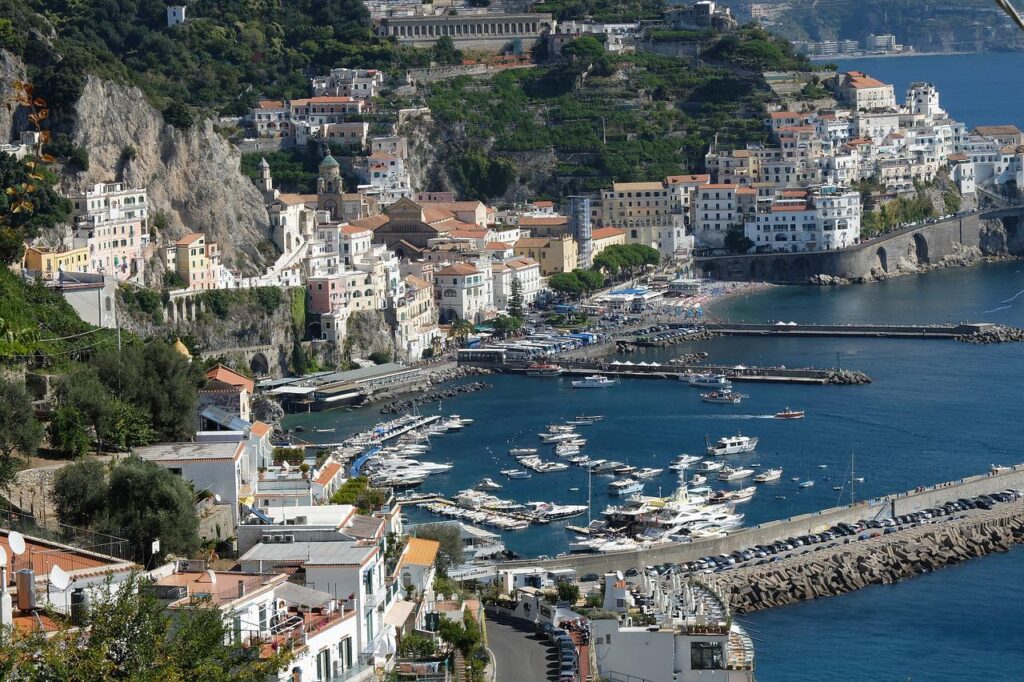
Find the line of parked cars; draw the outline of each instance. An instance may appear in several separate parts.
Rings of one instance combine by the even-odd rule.
[[[559,663],[558,682],[577,682],[579,667],[579,654],[575,642],[566,630],[554,627],[551,623],[543,623],[537,625],[537,633],[545,638],[558,649]]]
[[[911,527],[943,517],[963,518],[962,512],[972,509],[991,510],[995,504],[1021,499],[1021,492],[1013,488],[996,493],[980,495],[948,502],[943,505],[890,518],[861,520],[853,524],[844,522],[836,524],[823,532],[790,537],[768,544],[760,544],[749,548],[715,556],[708,556],[692,561],[675,564],[669,563],[644,567],[648,575],[662,575],[674,572],[679,573],[718,572],[740,563],[756,560],[752,565],[781,561],[783,557],[778,555],[798,548],[819,545],[811,551],[817,551],[843,543],[871,538],[895,532],[902,527]],[[631,577],[628,571],[625,576]]]

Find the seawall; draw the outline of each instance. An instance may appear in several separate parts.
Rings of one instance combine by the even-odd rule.
[[[789,604],[804,600],[842,594],[874,584],[891,584],[950,565],[994,552],[1007,551],[1012,544],[1024,542],[1024,501],[1018,500],[962,519],[952,520],[942,516],[939,523],[928,524],[865,540],[800,554],[775,563],[744,567],[707,577],[706,581],[720,590],[735,612],[742,613]]]
[[[663,563],[678,563],[740,550],[760,544],[769,544],[788,537],[821,532],[841,522],[854,523],[863,519],[882,519],[940,505],[948,501],[1015,488],[1024,488],[1024,464],[1019,464],[1005,472],[975,476],[864,501],[854,505],[832,508],[766,523],[732,532],[723,537],[645,549],[601,554],[583,554],[540,560],[520,560],[501,563],[498,568],[540,566],[550,569],[574,568],[578,573],[601,573]]]

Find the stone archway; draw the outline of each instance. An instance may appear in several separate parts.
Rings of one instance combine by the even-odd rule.
[[[913,239],[914,253],[916,260],[919,264],[925,264],[929,263],[929,252],[927,240],[923,234],[919,232],[913,235]]]
[[[256,352],[249,361],[249,366],[254,375],[259,376],[269,375],[269,362],[266,356],[263,352]]]
[[[877,267],[880,268],[883,273],[888,273],[888,261],[886,249],[883,247],[879,247],[876,252]]]

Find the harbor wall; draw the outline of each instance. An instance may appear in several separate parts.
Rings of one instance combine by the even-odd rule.
[[[951,500],[1002,491],[1009,488],[1024,489],[1024,463],[1006,472],[980,475],[861,502],[770,522],[729,533],[726,537],[669,545],[648,549],[602,554],[584,554],[541,560],[517,560],[500,564],[498,569],[536,566],[552,569],[575,569],[579,574],[608,572],[664,563],[678,563],[748,548],[758,544],[769,544],[788,537],[820,532],[841,522],[852,523],[864,519],[881,519],[939,505]]]

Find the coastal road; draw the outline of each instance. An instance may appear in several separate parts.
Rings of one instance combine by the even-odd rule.
[[[521,627],[504,620],[497,620],[494,616],[489,614],[486,623],[488,646],[494,655],[496,671],[495,682],[522,682],[526,680],[543,680],[554,679],[552,673],[557,674],[557,656],[555,650],[546,641],[534,636],[532,628]]]

